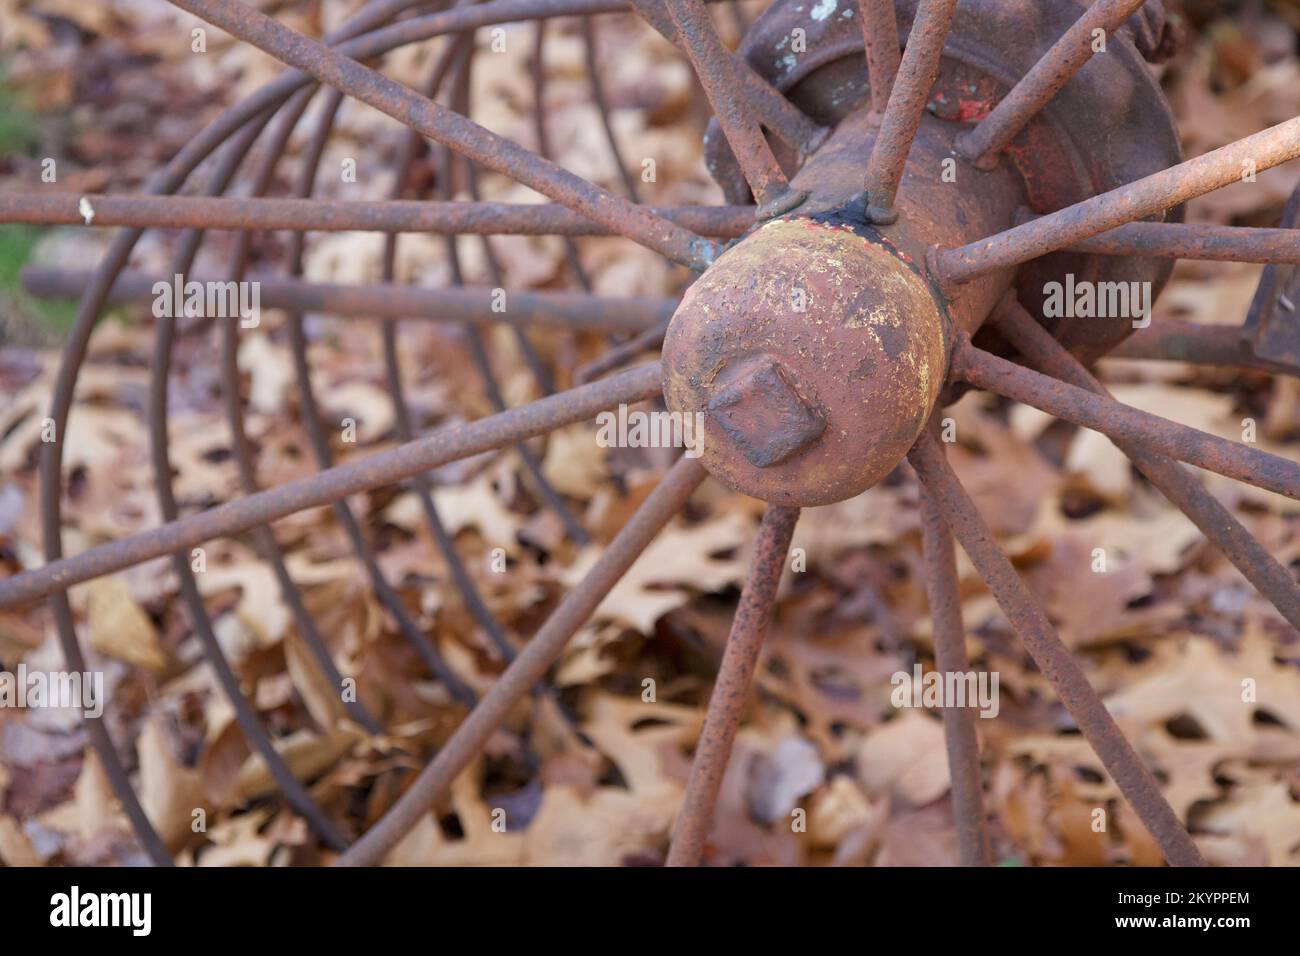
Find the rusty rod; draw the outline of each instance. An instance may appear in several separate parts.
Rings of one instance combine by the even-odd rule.
[[[437,754],[378,823],[337,860],[336,865],[363,866],[376,864],[446,792],[454,779],[471,762],[514,707],[547,672],[574,633],[590,618],[604,598],[668,521],[679,511],[707,474],[696,460],[682,457],[609,544],[580,584],[569,592]]]
[[[879,114],[884,115],[900,64],[901,54],[894,0],[858,0],[858,10],[863,34],[872,109]]]
[[[1295,499],[1300,499],[1300,464],[1136,409],[1020,366],[972,346],[967,335],[961,332],[951,360],[953,377],[1047,412],[1057,417],[1157,453]]]
[[[698,866],[712,825],[717,798],[746,703],[769,622],[788,549],[800,512],[798,508],[769,505],[762,519],[749,572],[740,597],[697,745],[683,802],[676,821],[666,863],[669,867]]]
[[[1094,55],[1093,36],[1098,29],[1110,34],[1121,26],[1145,0],[1095,0],[1059,39],[1050,47],[986,117],[974,127],[960,134],[956,141],[958,153],[978,166],[987,165],[1054,97]]]
[[[923,433],[907,456],[943,514],[943,520],[959,540],[1041,672],[1046,677],[1083,734],[1170,864],[1180,866],[1205,866],[1199,851],[1161,792],[1160,788],[1114,721],[1077,662],[1055,632],[1040,601],[1022,583],[1010,561],[1004,555],[930,434]]]
[[[232,535],[309,508],[330,504],[346,496],[391,484],[459,459],[497,449],[591,417],[605,409],[650,398],[661,393],[659,364],[653,363],[471,423],[445,427],[416,440],[198,513],[132,536],[96,546],[70,558],[64,558],[0,582],[0,609],[41,598],[94,578],[220,537]]]
[[[292,30],[244,3],[209,0],[168,0],[176,6],[199,17],[285,63],[370,106],[471,159],[553,199],[682,265],[694,268],[706,268],[718,251],[715,243],[599,187],[348,57],[342,53]]]
[[[1105,357],[1135,360],[1177,361],[1216,366],[1231,367],[1292,376],[1300,375],[1300,368],[1285,363],[1272,361],[1255,356],[1241,326],[1207,325],[1179,320],[1162,320],[1135,331]]]
[[[742,96],[731,53],[723,45],[715,29],[708,10],[701,0],[666,0],[666,7],[722,130],[763,215],[766,209],[773,208],[789,194],[789,184],[755,116]]]
[[[448,288],[436,289],[378,283],[348,285],[310,282],[298,279],[252,275],[249,280],[258,283],[260,306],[368,318],[422,318],[434,321],[543,326],[573,331],[641,331],[656,328],[669,318],[676,307],[675,299],[621,299],[555,291],[503,290],[504,296],[496,299],[491,288]],[[30,266],[21,273],[25,290],[39,297],[70,297],[79,295],[93,282],[94,272]],[[113,304],[152,302],[156,300],[155,285],[162,282],[170,293],[176,279],[123,270],[106,301]],[[234,280],[184,275],[182,284],[193,282],[225,284]],[[493,311],[496,304],[505,311]]]
[[[0,193],[0,222],[50,225],[131,226],[146,228],[321,231],[418,232],[440,235],[494,235],[498,234],[596,236],[614,235],[615,231],[557,203],[504,203],[492,202],[311,200],[302,198],[115,195],[54,193]],[[716,206],[646,207],[657,215],[701,235],[734,239],[753,225],[754,206]],[[78,207],[84,198],[94,215],[88,223]]]
[[[739,86],[738,93],[761,122],[788,145],[806,155],[814,151],[829,135],[830,129],[818,125],[801,111],[782,93],[763,77],[739,54],[728,53]],[[640,17],[671,43],[684,49],[684,42],[663,0],[627,0]]]
[[[932,624],[936,668],[941,674],[970,672],[970,665],[967,653],[953,537],[930,490],[922,486],[920,504],[923,553],[926,569],[926,590]],[[946,750],[950,774],[953,813],[958,836],[960,861],[963,866],[989,866],[992,862],[986,831],[982,794],[979,742],[975,727],[975,716],[971,706],[954,706],[954,702],[946,701],[942,711]],[[938,423],[937,417],[932,419],[932,426]]]
[[[1175,504],[1272,604],[1293,627],[1300,629],[1300,590],[1290,572],[1274,558],[1220,502],[1204,490],[1193,475],[1173,461],[1126,441],[1116,441],[1117,446],[1169,501]],[[1103,385],[1016,301],[1013,295],[1008,295],[991,318],[991,324],[1041,372],[1105,397],[1109,397]]]
[[[1071,244],[1068,251],[1120,256],[1130,256],[1286,264],[1300,264],[1300,229],[1238,227],[1201,224],[1133,222]]]
[[[944,284],[964,283],[985,274],[1042,256],[1108,230],[1146,217],[1234,182],[1248,172],[1262,171],[1300,156],[1300,116],[1185,162],[984,239],[953,248],[936,249],[930,260]]]
[[[911,146],[940,67],[940,60],[956,6],[956,0],[921,0],[919,4],[882,121],[868,164],[865,183],[869,218],[878,223],[892,222],[896,217],[893,204]]]

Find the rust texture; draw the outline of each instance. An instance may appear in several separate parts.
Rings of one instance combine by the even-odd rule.
[[[997,269],[1027,261],[1065,247],[1109,229],[1146,217],[1240,179],[1246,170],[1262,171],[1300,156],[1300,116],[1155,174],[1021,225],[994,236],[956,248],[940,249],[935,257],[937,269],[947,283],[962,283]]]
[[[1073,656],[1055,632],[1041,602],[1026,589],[952,471],[933,437],[924,433],[908,455],[928,493],[933,496],[945,522],[962,545],[1035,662],[1170,864],[1180,866],[1205,866],[1196,845],[1163,796],[1158,785],[1115,722]]]
[[[858,9],[867,61],[872,110],[881,115],[885,112],[901,60],[897,19],[894,0],[858,0]]]
[[[712,474],[733,488],[770,502],[791,506],[824,504],[857,494],[892,471],[922,428],[945,375],[944,320],[926,282],[884,245],[844,228],[800,218],[771,221],[731,249],[687,291],[669,327],[663,351],[664,392],[669,408],[684,415],[705,414],[703,462]],[[780,372],[763,371],[778,364]]]
[[[702,0],[665,0],[666,7],[725,136],[739,163],[757,203],[762,207],[777,203],[788,193],[789,185],[755,117],[742,96],[732,57],[720,40]]]
[[[700,863],[713,819],[718,794],[750,690],[752,680],[773,610],[776,593],[800,510],[771,505],[764,514],[749,572],[741,594],[696,749],[682,806],[676,822],[667,859],[667,866],[695,866]]]
[[[247,277],[259,283],[260,303],[263,307],[371,318],[412,318],[443,322],[520,325],[555,328],[571,331],[613,331],[640,332],[663,325],[678,304],[672,299],[634,298],[611,298],[579,293],[521,290],[505,290],[505,311],[495,311],[492,288],[426,288],[378,283],[345,285],[254,275]],[[25,290],[40,297],[77,297],[93,284],[94,273],[31,266],[21,273]],[[155,298],[154,283],[174,284],[174,276],[151,276],[124,270],[107,297],[108,304],[152,302]],[[184,275],[184,282],[230,282],[229,277]]]
[[[1163,258],[1289,264],[1300,264],[1300,230],[1225,226],[1197,224],[1134,222],[1073,243],[1069,246],[1069,250],[1115,256],[1147,256]]]
[[[941,673],[965,673],[970,671],[961,607],[961,596],[952,534],[931,491],[923,486],[920,498],[920,512],[927,598],[932,624],[936,668]],[[992,859],[986,832],[978,738],[975,727],[975,712],[969,707],[945,706],[942,710],[946,749],[950,774],[952,808],[958,836],[960,861],[965,866],[989,866]],[[931,433],[939,421],[931,418]]]
[[[869,215],[873,221],[887,223],[895,219],[894,201],[906,166],[911,145],[939,71],[940,60],[956,6],[956,0],[921,0],[899,67],[876,141],[869,157],[865,181]]]
[[[985,165],[996,160],[996,154],[1006,147],[1019,131],[1052,100],[1058,92],[1094,54],[1094,31],[1099,29],[1109,34],[1119,27],[1146,0],[1096,0],[1019,81],[980,123],[957,139],[958,150],[964,158],[978,165]]]
[[[790,146],[804,154],[812,153],[830,132],[810,119],[746,62],[728,52],[726,56],[731,60],[739,95],[763,124]],[[627,0],[640,16],[667,40],[680,47],[686,46],[664,0]]]
[[[952,355],[952,373],[958,379],[1040,409],[1057,417],[1108,435],[1113,438],[1300,501],[1300,465],[1284,458],[1161,418],[1061,381],[1055,380],[973,347],[968,339],[960,340]]]
[[[619,234],[611,226],[599,224],[561,204],[518,204],[491,202],[412,200],[360,201],[273,197],[141,196],[5,193],[0,194],[0,221],[14,223],[247,230],[418,232],[443,235],[495,235],[500,234],[590,236]],[[657,216],[704,236],[735,238],[752,226],[755,212],[752,206],[645,207]],[[84,198],[95,214],[88,224],[78,207]]]

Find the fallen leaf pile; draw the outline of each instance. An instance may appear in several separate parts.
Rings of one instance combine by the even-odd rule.
[[[983,394],[957,402],[950,460],[984,517],[1212,863],[1300,864],[1300,637],[1107,440]],[[933,662],[913,473],[905,466],[857,499],[804,512],[793,543],[807,565],[787,574],[722,790],[706,861],[712,864],[949,865],[958,859],[942,727],[936,712],[891,705],[891,675]],[[763,506],[707,482],[574,636],[541,693],[525,697],[440,804],[389,854],[389,863],[648,865],[662,862]],[[376,823],[467,713],[425,669],[376,595],[335,511],[323,507],[276,521],[273,533],[319,632],[384,732],[372,738],[354,724],[309,651],[251,534],[206,543],[196,578],[217,639],[282,757],[335,824],[352,837]],[[169,560],[159,559],[69,592],[89,667],[104,674],[106,723],[153,823],[180,862],[201,866],[323,864],[334,857],[289,805],[246,740],[202,650]],[[211,29],[207,55],[190,54],[191,19],[154,4],[0,0],[8,83],[38,120],[26,151],[0,160],[7,189],[38,179],[41,155],[63,156],[59,190],[131,192],[219,112],[279,73],[271,60]],[[541,496],[517,449],[482,456],[432,472],[433,498],[475,584],[517,648],[523,646],[652,489],[672,457],[667,451],[600,448],[590,422],[529,443],[543,473],[594,540],[578,546]],[[1007,865],[1158,864],[1159,853],[1027,655],[968,560],[958,552],[962,605],[973,664],[1001,677],[1000,714],[978,724],[993,853]],[[103,318],[91,342],[64,442],[63,548],[69,555],[161,522],[146,428],[153,325],[144,307]],[[0,859],[9,864],[127,864],[144,860],[75,710],[0,708]],[[1245,4],[1248,16],[1205,20],[1188,4],[1186,52],[1160,70],[1192,156],[1300,113],[1294,5]],[[634,175],[653,157],[657,182],[637,181],[643,203],[719,202],[702,160],[703,101],[684,59],[630,16],[597,17],[597,59],[625,167]],[[417,488],[402,485],[348,501],[397,599],[466,685],[482,695],[506,664],[462,599],[427,524]],[[1259,447],[1294,459],[1300,449],[1300,391],[1292,381],[1230,371],[1107,360],[1100,368],[1119,400],[1238,441],[1244,417],[1260,421]],[[213,328],[182,322],[173,351],[168,425],[175,497],[185,515],[240,496]],[[0,354],[0,575],[43,564],[36,462],[59,352],[8,345]],[[341,462],[397,443],[377,320],[307,316],[308,355],[321,421]],[[241,331],[239,362],[246,428],[264,488],[315,472],[284,316],[268,309],[259,328]],[[418,318],[400,323],[399,362],[413,419],[421,432],[492,413],[462,329]],[[545,108],[554,159],[615,192],[624,189],[591,102],[580,22],[547,20]],[[386,198],[405,131],[370,108],[346,101],[321,161],[320,194],[341,198]],[[475,120],[532,148],[534,25],[506,25],[503,53],[480,31],[471,92]],[[1239,323],[1258,280],[1259,266],[1182,262],[1157,306],[1156,318]],[[678,296],[690,275],[627,241],[588,237],[577,244],[596,293]],[[1206,474],[1205,483],[1288,568],[1300,566],[1300,505]],[[1295,163],[1191,203],[1188,220],[1272,226],[1297,177]],[[343,284],[382,280],[382,235],[315,233],[307,241],[306,278]],[[553,238],[499,237],[491,242],[511,289],[573,288],[564,244]],[[49,608],[0,611],[0,669],[59,670],[63,665]],[[43,233],[31,261],[80,269],[103,254],[110,230],[53,229]],[[409,234],[398,243],[398,281],[437,288],[452,275],[441,239]],[[509,405],[540,395],[509,329],[484,336]],[[565,388],[577,367],[609,348],[603,337],[529,333]],[[319,36],[356,4],[262,4],[291,26]],[[180,234],[151,230],[132,257],[133,269],[165,271]],[[400,82],[422,86],[439,45],[393,54],[384,68]],[[467,284],[490,284],[492,270],[477,237],[458,239]],[[285,266],[287,236],[255,236],[255,270],[271,274]],[[300,128],[270,191],[289,194],[307,146]],[[226,269],[235,238],[214,232],[194,271]],[[486,199],[537,202],[527,189],[484,173]],[[355,158],[355,184],[334,172]],[[355,443],[340,438],[343,420],[355,422]]]

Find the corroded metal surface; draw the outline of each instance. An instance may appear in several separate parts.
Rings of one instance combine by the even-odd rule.
[[[908,455],[928,493],[932,495],[945,521],[985,581],[1024,645],[1169,862],[1181,866],[1204,866],[1205,862],[1157,784],[1115,722],[1077,662],[1056,633],[1040,600],[1025,588],[1009,559],[1004,555],[941,452],[938,441],[926,433]]]
[[[667,866],[698,866],[711,825],[721,784],[750,691],[794,529],[800,513],[798,509],[771,506],[766,510],[758,534],[754,555],[736,612],[711,697],[705,723],[701,730],[681,810],[678,815],[667,860]]]
[[[945,370],[944,318],[926,281],[882,241],[831,221],[797,218],[772,221],[731,249],[687,291],[669,327],[663,351],[664,393],[670,408],[684,415],[705,415],[703,464],[728,486],[770,502],[792,506],[827,504],[861,492],[893,469],[919,433],[938,394]]]
[[[1179,139],[1158,84],[1150,74],[1144,54],[1157,57],[1167,35],[1159,2],[1147,4],[1108,40],[1107,53],[1086,63],[1011,141],[1000,166],[1012,168],[1020,177],[1027,207],[1037,214],[1050,213],[1168,167],[1182,160]],[[811,5],[795,0],[778,0],[759,17],[738,50],[754,69],[818,122],[832,127],[869,102],[862,30],[852,0]],[[983,119],[1085,11],[1085,3],[1008,3],[1003,0],[966,0],[957,6],[937,81],[931,89],[928,110],[959,129]],[[1015,280],[1021,303],[1042,321],[1042,288],[1069,275],[1092,282],[1149,282],[1157,295],[1170,273],[1170,263],[1149,257],[1108,257],[1081,251],[1062,251],[1020,266]],[[1090,362],[1133,332],[1129,321],[1104,319],[1077,324],[1048,319],[1044,322],[1071,351]],[[743,178],[715,135],[706,151],[711,170],[733,202],[744,202]],[[897,0],[899,44],[906,39],[917,9],[917,0]],[[979,192],[984,183],[965,177],[975,169],[963,163],[957,182],[967,192]],[[920,167],[929,171],[922,196],[945,189],[934,167]],[[806,34],[806,51],[792,51],[794,30]],[[897,200],[905,202],[909,189],[906,171]],[[1182,210],[1171,209],[1166,219],[1178,222]]]

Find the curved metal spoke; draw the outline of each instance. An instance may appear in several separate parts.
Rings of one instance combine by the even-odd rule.
[[[996,161],[996,155],[1053,99],[1056,94],[1094,56],[1094,31],[1115,32],[1146,0],[1095,0],[1073,25],[1051,46],[987,116],[973,128],[961,134],[956,141],[958,153],[978,166],[987,166]]]
[[[412,483],[431,536],[447,564],[450,575],[460,599],[489,640],[508,662],[514,658],[515,650],[505,630],[489,608],[458,552],[453,537],[445,527],[433,497],[433,484],[425,473],[414,475]],[[396,321],[383,323],[381,337],[385,368],[385,380],[394,412],[395,430],[400,441],[406,442],[416,437],[417,430],[404,390],[397,350],[397,325]],[[426,145],[423,137],[413,132],[406,137],[406,147],[394,179],[392,195],[396,201],[403,193],[413,164]],[[425,94],[431,98],[436,95],[455,63],[457,49],[449,43],[441,53],[426,84]],[[399,234],[389,234],[385,238],[382,260],[382,278],[385,283],[394,282]]]
[[[923,434],[908,456],[928,492],[933,496],[947,526],[954,532],[1041,672],[1046,678],[1170,864],[1181,866],[1205,865],[1197,847],[1162,794],[1156,782],[1120,730],[1075,660],[1056,634],[1040,601],[1024,587],[1011,563],[998,546],[930,434]]]
[[[1113,228],[1143,218],[1237,181],[1247,171],[1263,171],[1300,156],[1300,116],[1185,162],[984,239],[955,248],[937,249],[931,257],[934,269],[945,284],[960,284],[996,270],[1042,256]]]
[[[518,701],[532,689],[560,655],[568,641],[588,619],[663,526],[679,511],[706,475],[695,459],[681,458],[609,544],[582,582],[565,596],[540,629],[498,679],[431,762],[420,773],[384,817],[337,860],[338,865],[364,866],[376,864],[448,790],[455,777],[472,761]]]
[[[611,120],[611,113],[600,74],[594,21],[592,17],[587,16],[580,19],[590,95],[599,117],[604,137],[621,182],[628,197],[634,203],[640,202],[636,180],[624,162]]]
[[[193,630],[225,696],[234,711],[236,721],[251,748],[261,757],[286,799],[328,847],[340,851],[349,841],[314,801],[275,747],[257,712],[247,699],[216,635],[186,548],[172,552],[171,561]],[[173,491],[168,422],[168,385],[177,317],[169,312],[155,324],[155,347],[150,369],[150,445],[155,491],[164,522],[176,521],[180,510]],[[265,125],[265,121],[250,124],[222,155],[207,187],[211,194],[221,194],[227,187]],[[182,275],[189,271],[203,239],[203,231],[191,230],[183,233],[171,265],[172,273]],[[276,154],[275,138],[285,137],[305,110],[314,90],[305,88],[291,99],[272,139],[271,155]],[[242,440],[242,429],[235,437]],[[226,321],[233,328],[233,320]]]
[[[254,544],[261,557],[272,568],[282,600],[290,612],[296,629],[320,672],[333,687],[342,689],[344,680],[286,565],[284,555],[270,525],[253,528]],[[231,433],[231,446],[243,494],[255,494],[259,489],[253,453],[246,433],[238,360],[239,329],[234,321],[220,322],[222,391],[227,420]],[[254,176],[253,196],[260,196],[269,186],[275,166],[294,128],[309,104],[310,96],[298,94],[280,119]],[[244,231],[237,237],[231,257],[230,279],[237,282],[243,280],[253,235]],[[373,735],[383,728],[361,700],[342,694],[344,707],[353,720]],[[187,270],[192,263],[176,263],[183,270]],[[325,111],[332,116],[332,106]]]
[[[940,67],[940,60],[956,6],[956,0],[921,0],[919,5],[870,157],[865,180],[869,218],[876,223],[891,223],[896,217],[893,205],[910,149]]]
[[[956,378],[1136,446],[1293,498],[1300,499],[1300,464],[1156,416],[1040,374],[973,347],[963,332],[953,353],[951,374]]]
[[[1117,446],[1155,486],[1193,522],[1294,627],[1300,630],[1300,589],[1289,571],[1270,555],[1267,551],[1226,508],[1202,488],[1196,478],[1173,461],[1126,441],[1117,441]],[[1009,295],[990,323],[1041,372],[1105,397],[1109,397],[1103,385],[1022,307]]]
[[[63,591],[76,584],[219,537],[232,535],[310,508],[330,504],[346,496],[395,483],[459,459],[494,450],[587,419],[608,408],[657,396],[661,390],[659,364],[654,363],[467,424],[445,427],[413,441],[162,525],[149,531],[90,548],[74,557],[54,560],[19,577],[0,580],[0,608],[14,606]]]
[[[762,519],[752,563],[740,597],[696,749],[682,807],[677,818],[666,863],[673,867],[698,865],[712,824],[717,798],[746,702],[773,608],[776,593],[800,509],[769,505]]]
[[[926,570],[926,591],[932,624],[936,669],[941,675],[970,673],[953,538],[932,492],[924,485],[921,490],[920,506],[923,552]],[[960,860],[963,866],[989,866],[992,862],[984,820],[979,744],[974,713],[970,707],[953,706],[952,700],[942,710],[946,749],[950,774],[953,812],[958,836]]]
[[[170,0],[173,4],[258,47],[270,55],[375,108],[436,141],[555,200],[684,265],[703,269],[718,252],[714,243],[602,189],[403,86],[336,50],[291,30],[245,4],[212,0]]]
[[[61,498],[63,449],[61,438],[65,433],[78,373],[85,360],[88,344],[115,276],[123,269],[143,230],[133,228],[117,235],[104,257],[93,283],[86,286],[64,349],[52,392],[49,415],[60,439],[43,445],[39,466],[42,542],[47,562],[56,563],[62,558]],[[146,183],[146,192],[163,193],[173,190],[207,157],[246,123],[254,123],[258,131],[278,106],[308,81],[300,76],[284,76],[278,84],[225,111]],[[171,857],[143,809],[100,717],[86,719],[88,734],[110,784],[150,860],[157,865],[171,865]],[[66,590],[46,589],[50,595],[60,646],[69,668],[80,673],[87,668],[75,634],[75,623]],[[414,0],[375,0],[348,19],[329,39],[336,42],[351,37],[414,4]],[[238,140],[230,148],[239,149]]]

